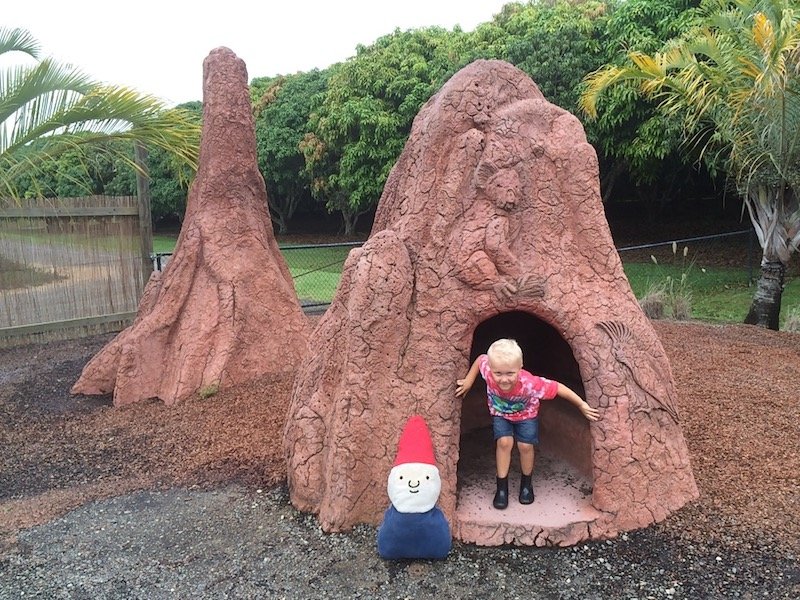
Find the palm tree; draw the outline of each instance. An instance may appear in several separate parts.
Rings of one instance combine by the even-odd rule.
[[[82,151],[100,144],[136,169],[132,152],[126,151],[125,145],[105,143],[112,140],[127,140],[133,144],[164,149],[182,163],[196,170],[198,157],[200,125],[183,110],[166,109],[160,100],[124,87],[111,86],[98,83],[75,68],[60,64],[49,58],[39,59],[39,43],[24,29],[0,28],[0,56],[17,51],[37,60],[32,64],[11,67],[0,73],[0,197],[18,198],[17,182],[23,175],[35,182],[37,173],[41,174],[46,165],[67,150]]]
[[[596,116],[599,97],[604,90],[615,85],[630,85],[657,102],[666,113],[684,118],[685,140],[701,151],[703,157],[711,167],[724,170],[737,187],[762,248],[761,273],[753,300],[745,322],[777,330],[786,269],[791,257],[800,244],[800,9],[795,0],[706,0],[701,5],[697,25],[652,56],[630,52],[623,66],[608,65],[587,76],[581,106],[588,115]]]

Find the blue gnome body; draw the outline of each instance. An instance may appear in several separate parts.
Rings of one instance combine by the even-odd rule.
[[[412,416],[407,423],[400,438],[396,460],[388,478],[387,491],[392,504],[385,512],[383,521],[378,530],[377,544],[379,555],[385,559],[444,559],[451,549],[452,539],[448,521],[440,509],[436,506],[441,488],[439,471],[435,464],[432,441],[425,420],[419,416]]]
[[[451,548],[451,534],[449,524],[441,510],[435,506],[431,509],[423,513],[401,513],[392,505],[385,512],[383,522],[379,528],[377,541],[379,555],[385,559],[443,559],[447,557]]]

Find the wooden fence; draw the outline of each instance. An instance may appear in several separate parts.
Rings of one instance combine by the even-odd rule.
[[[139,299],[152,269],[150,255],[152,244],[148,207],[143,208],[135,197],[91,196],[71,199],[0,200],[0,348],[38,341],[69,338],[119,330],[128,325],[135,316]]]

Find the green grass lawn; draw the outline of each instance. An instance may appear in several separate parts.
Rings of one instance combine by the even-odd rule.
[[[725,268],[699,268],[695,265],[657,264],[650,262],[626,262],[624,268],[636,298],[641,298],[654,286],[672,284],[674,290],[682,285],[691,293],[692,319],[710,322],[743,322],[749,308],[755,290],[754,285],[748,285],[749,272],[745,269]],[[288,248],[283,248],[283,253],[293,277],[298,296],[304,302],[315,302],[326,303],[331,300],[339,281],[343,264],[352,246],[332,247],[294,248],[287,244]],[[795,278],[787,281],[782,300],[781,324],[792,307],[800,310],[800,278]],[[158,235],[154,236],[154,252],[171,252],[175,246],[176,235]],[[756,270],[752,275],[759,276]]]
[[[332,299],[340,278],[344,262],[353,246],[321,246],[312,248],[298,247],[287,243],[283,249],[283,254],[293,278],[298,297],[304,303],[328,303]],[[177,235],[154,234],[153,239],[153,253],[172,253],[177,239]]]
[[[671,284],[677,292],[681,286],[691,294],[692,318],[710,322],[743,322],[751,303],[756,285],[748,285],[749,273],[744,269],[722,268],[696,268],[635,262],[623,264],[624,268],[636,298],[641,298],[654,286]],[[800,278],[788,279],[782,298],[781,323],[792,308],[800,308]],[[755,271],[752,276],[757,277],[759,273]]]
[[[304,248],[283,248],[282,252],[293,278],[298,297],[302,302],[323,303],[330,302],[340,279],[342,268],[349,252],[354,246],[336,246],[334,247]]]
[[[159,254],[170,253],[174,252],[174,248],[177,241],[177,234],[153,234],[153,252]]]

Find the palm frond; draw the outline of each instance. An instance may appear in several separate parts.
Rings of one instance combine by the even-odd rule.
[[[579,100],[579,105],[586,114],[593,118],[597,116],[597,103],[604,90],[622,83],[635,86],[638,82],[647,77],[645,73],[634,67],[621,67],[610,65],[590,73],[584,80],[585,88]]]
[[[18,66],[10,68],[0,78],[0,122],[5,122],[27,105],[36,103],[47,112],[52,112],[52,107],[64,105],[70,98],[88,93],[99,84],[76,68],[61,65],[50,59],[46,59],[32,66]]]
[[[12,52],[20,52],[28,55],[33,58],[38,58],[40,50],[40,45],[30,32],[21,28],[14,28],[0,27],[0,55]]]
[[[80,149],[115,140],[124,140],[162,149],[195,172],[198,163],[200,124],[191,112],[175,109],[167,110],[160,100],[125,87],[102,85],[75,68],[63,65],[46,58],[32,66],[13,67],[0,74],[0,192],[16,197],[14,181],[23,174],[34,177],[66,151],[73,150],[80,156]],[[31,48],[31,39],[21,30],[13,30],[12,34],[0,29],[0,51],[4,39],[15,48]],[[136,168],[130,156],[121,152],[118,158]]]

